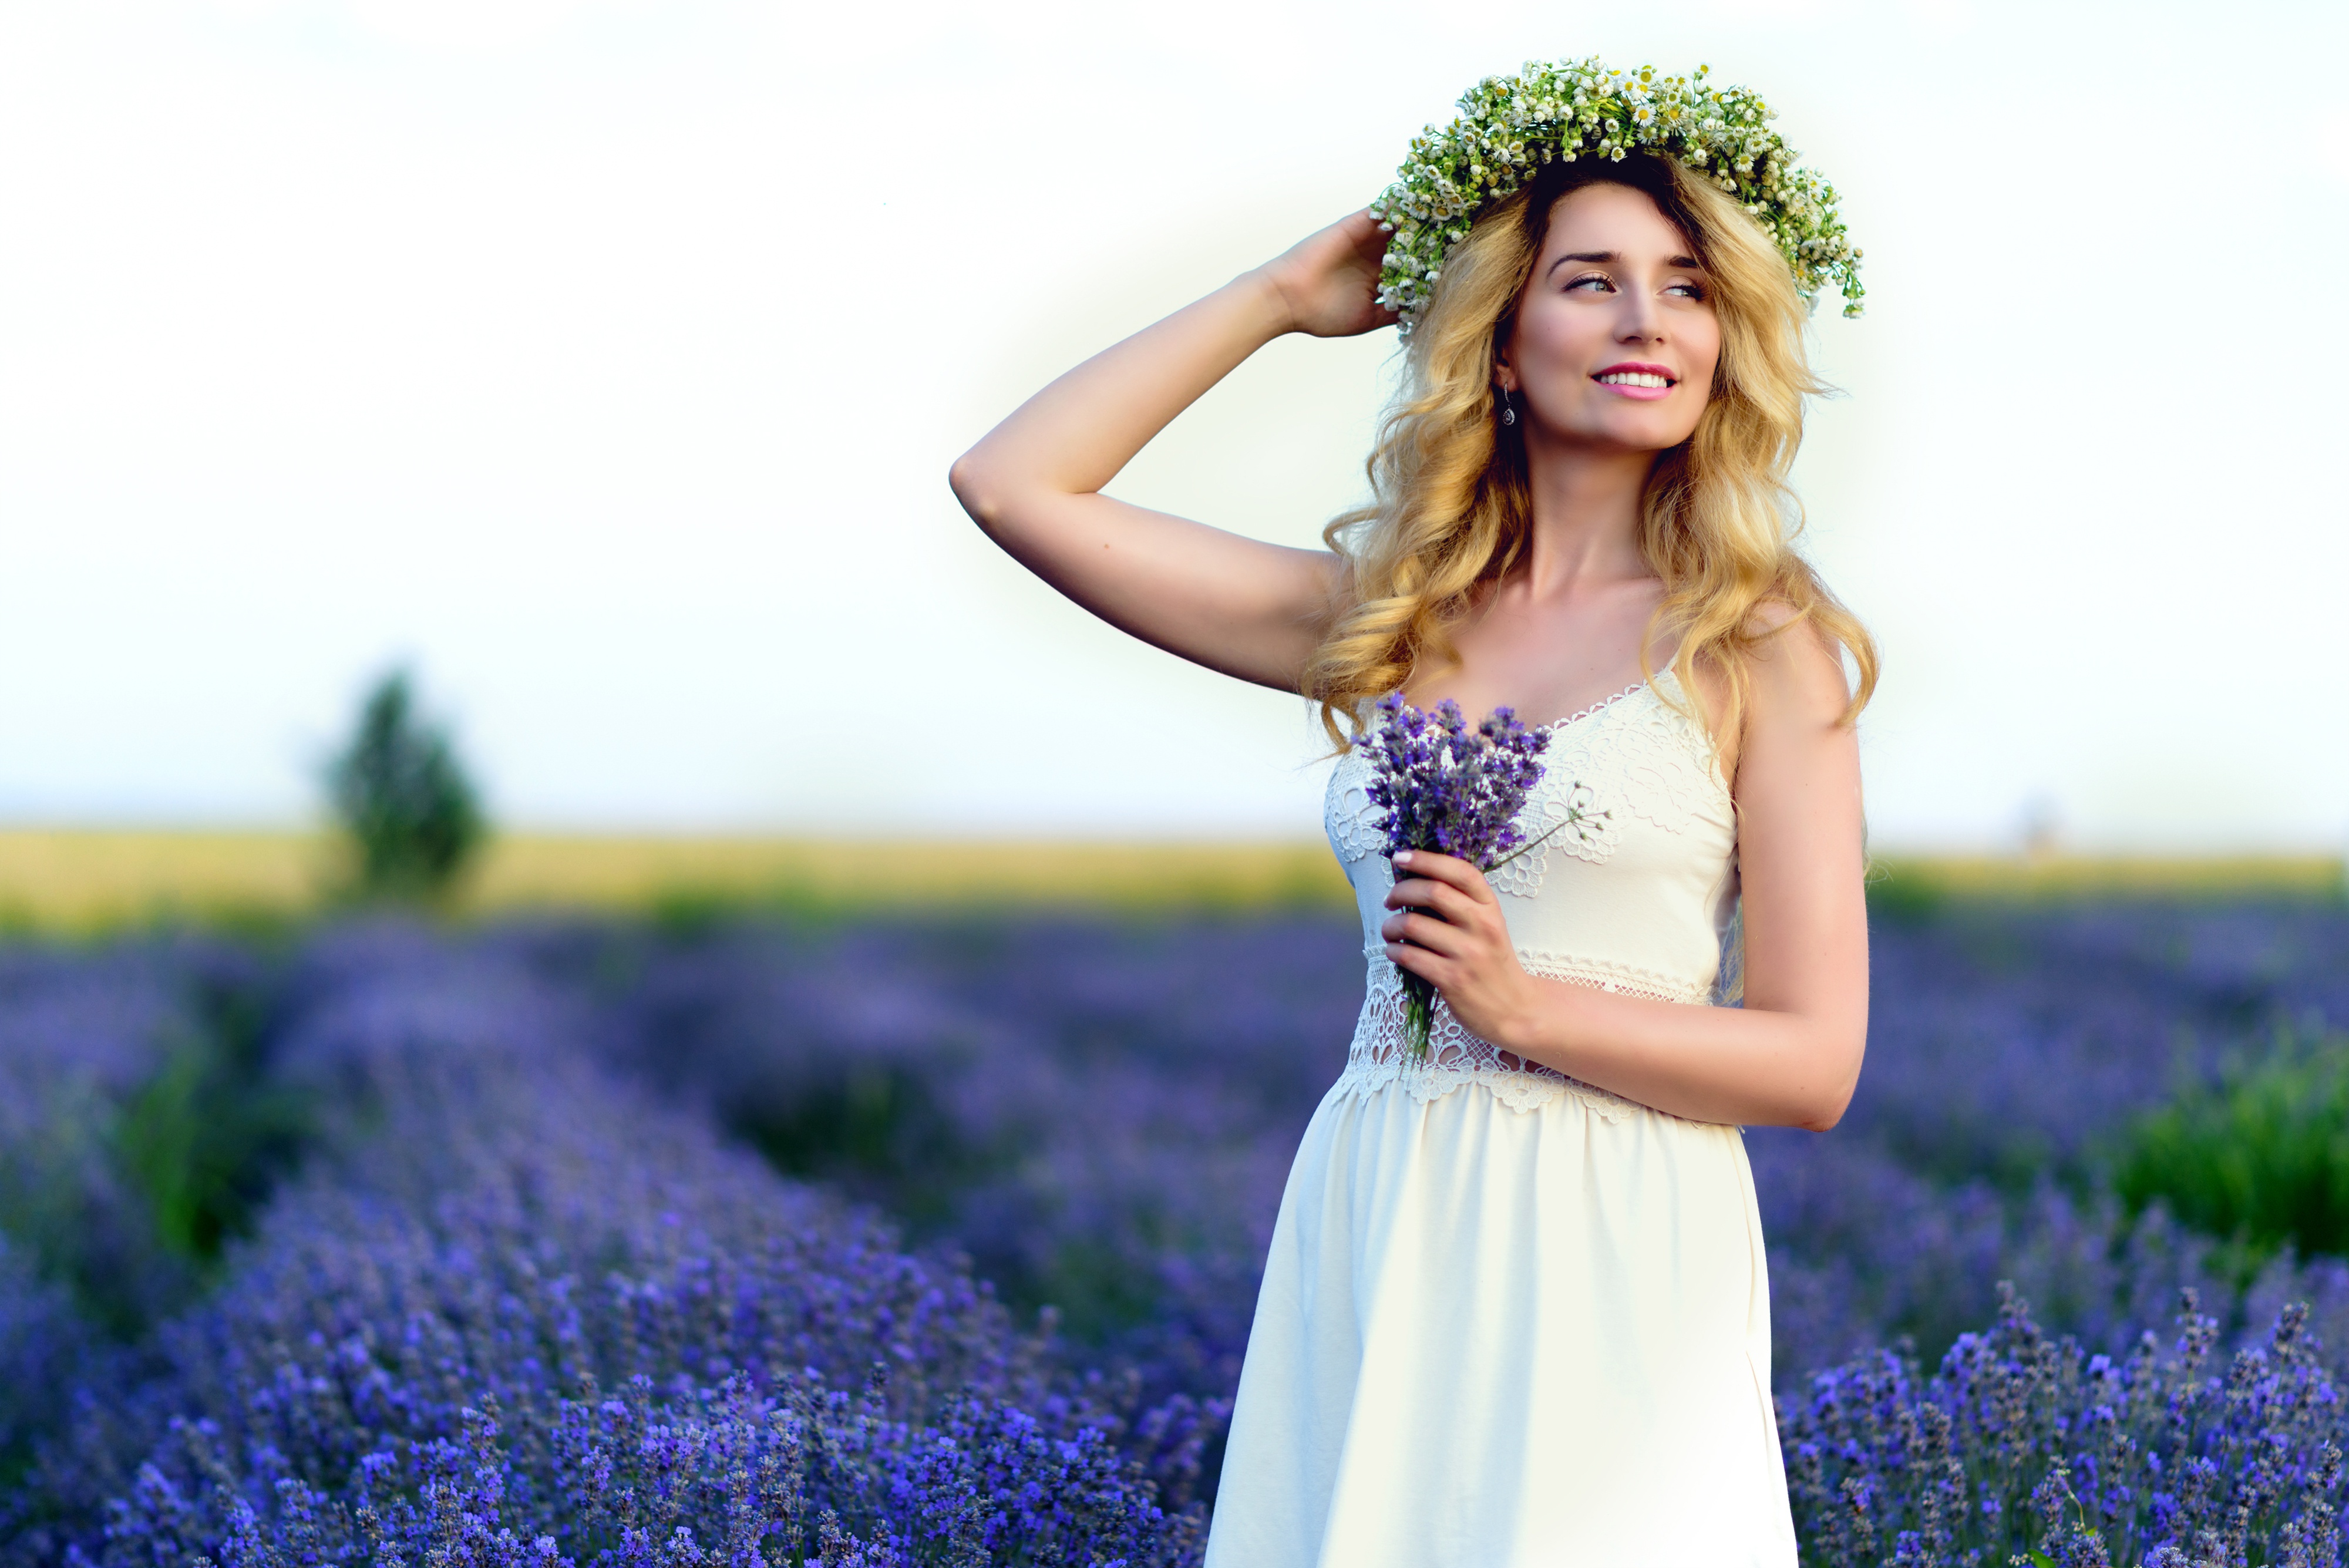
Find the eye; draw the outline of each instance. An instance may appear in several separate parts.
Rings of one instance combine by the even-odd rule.
[[[1708,292],[1702,284],[1689,280],[1681,280],[1667,286],[1665,293],[1679,295],[1680,296],[1701,301],[1708,297]]]
[[[1603,274],[1590,273],[1575,277],[1565,286],[1565,292],[1572,292],[1591,286],[1611,292],[1613,288],[1613,281]]]

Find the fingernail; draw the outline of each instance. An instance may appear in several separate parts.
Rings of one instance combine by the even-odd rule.
[[[1413,852],[1408,850],[1402,850],[1395,853],[1392,857],[1392,864],[1401,865],[1408,863],[1413,858]]]

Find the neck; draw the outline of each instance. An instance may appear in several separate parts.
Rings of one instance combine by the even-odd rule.
[[[1655,575],[1638,546],[1641,504],[1656,452],[1564,442],[1528,431],[1526,454],[1532,524],[1530,547],[1525,568],[1527,587],[1537,598],[1592,582],[1651,577]]]

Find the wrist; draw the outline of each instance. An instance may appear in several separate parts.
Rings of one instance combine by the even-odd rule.
[[[1563,1014],[1572,1007],[1571,989],[1528,974],[1520,974],[1495,1044],[1526,1060],[1537,1060],[1550,1065],[1567,1050],[1570,1021]]]
[[[1299,330],[1298,317],[1288,296],[1266,266],[1260,265],[1239,275],[1226,287],[1239,292],[1262,340],[1266,342]]]

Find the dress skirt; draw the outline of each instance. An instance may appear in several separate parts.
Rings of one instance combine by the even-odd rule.
[[[1751,1171],[1738,1128],[1684,1120],[1606,1096],[1572,1093],[1519,1110],[1474,1081],[1424,1100],[1396,1081],[1375,1088],[1336,1085],[1316,1110],[1290,1168],[1246,1355],[1206,1556],[1206,1568],[1793,1568],[1796,1553],[1770,1391],[1767,1271]]]

